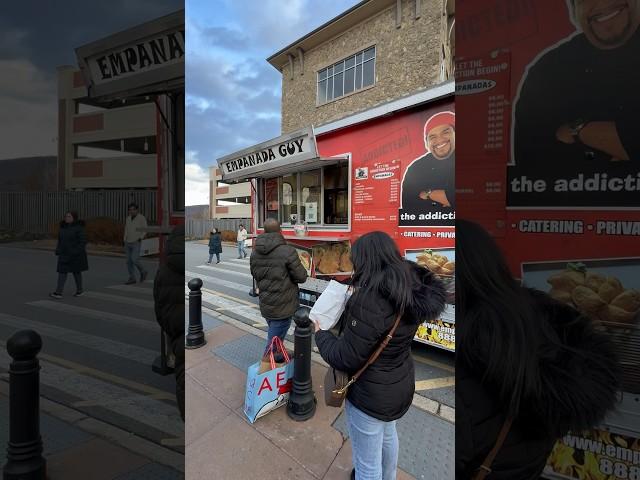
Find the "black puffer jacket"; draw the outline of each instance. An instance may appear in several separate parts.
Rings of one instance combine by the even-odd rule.
[[[154,297],[156,318],[163,330],[170,338],[172,351],[175,356],[176,395],[181,414],[184,421],[184,408],[185,388],[184,384],[185,366],[184,339],[184,317],[185,313],[184,290],[185,277],[184,272],[184,226],[180,225],[173,230],[168,239],[166,263],[160,266],[154,281]]]
[[[299,292],[297,284],[306,282],[307,274],[294,247],[287,244],[281,233],[275,232],[273,233],[263,233],[257,237],[254,250],[250,258],[250,265],[251,273],[257,283],[259,290],[260,309],[262,316],[268,319],[283,319],[292,316],[299,306]]]
[[[562,348],[541,344],[539,361],[540,391],[535,395],[523,399],[519,414],[492,466],[493,472],[487,477],[491,480],[528,480],[538,479],[556,440],[570,429],[578,431],[598,423],[615,404],[616,398],[618,366],[613,346],[608,338],[594,330],[591,321],[573,309],[557,302],[540,292],[529,291],[540,322],[549,322],[562,342]],[[505,409],[497,398],[497,387],[486,382],[478,365],[465,365],[459,357],[456,364],[456,479],[469,479],[492,448],[505,419]],[[490,351],[490,337],[479,339],[468,347],[484,352]]]
[[[61,222],[55,254],[58,256],[57,267],[57,272],[62,273],[76,273],[88,270],[88,262],[86,250],[87,240],[84,227],[84,222],[80,220],[69,224],[65,222]]]
[[[410,262],[414,281],[414,306],[410,311],[406,311],[392,339],[376,360],[349,389],[347,398],[358,409],[375,418],[385,421],[391,421],[401,418],[410,407],[415,389],[415,376],[411,345],[419,325],[425,320],[434,319],[443,311],[445,303],[445,291],[443,285],[426,269]],[[317,331],[315,338],[320,354],[329,365],[352,375],[362,367],[392,327],[398,312],[386,297],[379,295],[365,295],[356,293],[348,300],[342,319],[345,334],[337,338],[328,331]]]

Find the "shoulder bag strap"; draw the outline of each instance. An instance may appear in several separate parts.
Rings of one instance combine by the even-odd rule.
[[[392,338],[398,326],[402,316],[403,316],[403,311],[397,315],[397,316],[395,321],[391,329],[363,367],[352,377],[349,383],[350,384],[356,381],[363,372],[373,363],[374,363],[380,354],[388,344]]]
[[[500,431],[493,449],[489,453],[483,462],[478,468],[472,480],[481,480],[483,479],[492,472],[491,466],[494,462],[495,458],[502,447],[511,427],[513,420],[510,416],[505,421]]]

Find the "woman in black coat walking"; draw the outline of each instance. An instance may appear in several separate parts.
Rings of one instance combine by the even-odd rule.
[[[216,263],[220,263],[220,255],[222,252],[222,246],[221,235],[219,231],[214,228],[210,235],[209,244],[209,258],[207,263],[211,264],[214,253],[217,259]]]
[[[616,403],[618,366],[613,346],[609,339],[594,328],[591,320],[571,307],[554,300],[545,293],[523,287],[513,277],[496,243],[479,225],[458,219],[456,225],[456,437],[456,479],[470,479],[494,447],[500,431],[511,422],[506,439],[491,466],[487,480],[538,480],[556,440],[571,430],[577,432],[596,426]]]
[[[76,284],[76,292],[73,296],[78,297],[83,295],[82,272],[89,270],[86,249],[87,241],[83,221],[78,219],[78,212],[70,211],[65,214],[64,219],[60,224],[60,229],[55,253],[58,258],[57,264],[58,280],[56,290],[49,295],[53,298],[61,299],[68,273],[72,273]]]
[[[401,315],[400,323],[391,339],[380,355],[348,389],[346,411],[353,452],[353,465],[352,478],[392,480],[396,478],[398,455],[398,442],[396,423],[407,411],[411,405],[415,389],[415,376],[411,345],[419,325],[424,321],[436,318],[444,310],[446,293],[443,285],[430,271],[412,262],[404,260],[390,236],[382,232],[371,232],[359,238],[352,246],[351,255],[354,268],[353,282],[354,292],[348,301],[342,319],[343,336],[337,337],[328,331],[322,331],[316,322],[315,340],[321,356],[333,368],[347,372],[350,377],[364,365],[395,323],[397,316]]]

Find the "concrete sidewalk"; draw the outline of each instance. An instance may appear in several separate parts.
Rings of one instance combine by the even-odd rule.
[[[186,352],[187,419],[186,424],[186,480],[221,479],[277,479],[348,480],[351,469],[351,449],[343,410],[324,406],[322,386],[326,367],[318,362],[312,362],[313,387],[318,401],[315,416],[306,422],[295,422],[288,417],[285,406],[251,424],[245,418],[243,408],[247,367],[259,358],[267,335],[217,312],[203,307],[203,320],[207,343],[204,347]],[[453,479],[453,450],[454,428],[452,424],[414,405],[398,423],[400,451],[398,479],[443,480]],[[287,349],[294,347],[287,341]]]
[[[184,478],[184,456],[76,411],[41,397],[41,433],[47,465],[47,480],[69,480],[82,479],[103,480],[179,480]],[[6,448],[8,444],[9,426],[9,384],[0,380],[0,442],[1,448],[0,461],[3,466],[6,462]]]

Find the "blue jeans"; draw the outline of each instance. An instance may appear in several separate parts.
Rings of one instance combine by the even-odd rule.
[[[141,245],[140,242],[126,242],[126,248],[127,266],[129,274],[129,279],[135,280],[135,266],[139,271],[141,276],[146,272],[140,261],[140,249]]]
[[[386,422],[371,417],[355,407],[347,400],[345,404],[349,434],[352,444],[352,459],[356,474],[356,480],[396,480],[399,445],[396,427],[396,421]]]
[[[209,263],[211,263],[212,259],[214,254],[209,254],[208,264]],[[220,254],[218,253],[216,253],[217,262],[220,262]]]
[[[284,341],[288,330],[291,326],[292,318],[289,318],[276,320],[274,319],[266,319],[268,326],[268,330],[267,345],[265,348],[265,352],[266,352],[273,338],[277,336]]]
[[[238,253],[239,257],[246,257],[247,255],[245,249],[245,241],[238,241]]]

